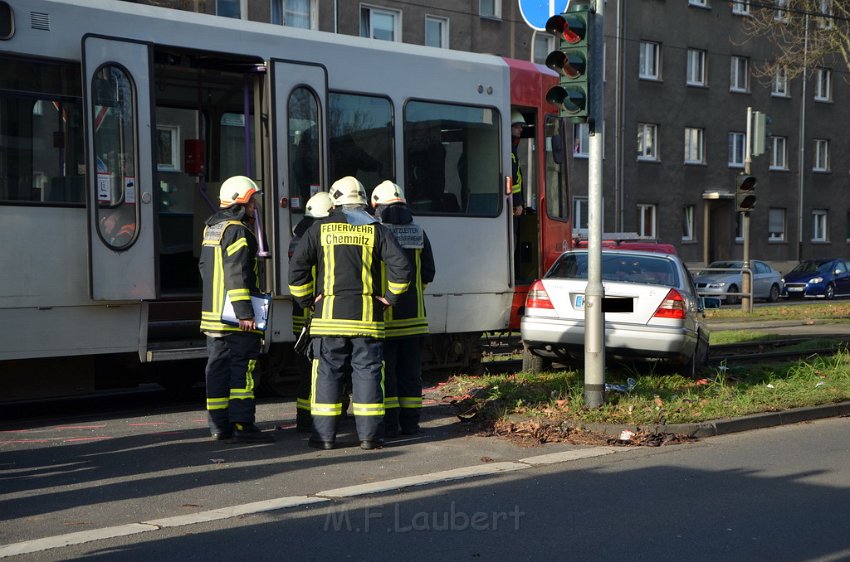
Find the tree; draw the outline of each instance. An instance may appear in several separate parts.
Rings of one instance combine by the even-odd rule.
[[[838,60],[843,60],[845,66],[850,70],[850,0],[764,0],[753,2],[733,0],[750,6],[750,17],[743,18],[743,24],[746,34],[751,37],[765,37],[776,49],[776,56],[772,60],[753,66],[756,76],[772,78],[778,69],[785,69],[788,80],[805,73],[810,74],[815,68],[832,66]]]

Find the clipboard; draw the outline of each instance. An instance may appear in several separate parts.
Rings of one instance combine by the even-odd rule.
[[[269,306],[271,301],[271,295],[251,295],[250,299],[252,304],[256,329],[265,331],[267,323]],[[230,297],[226,295],[221,317],[221,322],[225,324],[239,326],[239,321],[235,314],[233,306]]]

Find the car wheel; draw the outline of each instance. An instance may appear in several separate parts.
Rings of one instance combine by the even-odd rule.
[[[739,304],[740,300],[740,296],[733,294],[727,294],[726,298],[725,300],[726,304],[733,305]],[[731,285],[728,290],[728,293],[737,293],[740,291],[736,285]]]
[[[831,300],[834,298],[835,294],[834,286],[830,283],[831,284],[828,284],[825,291],[824,296],[826,300]]]
[[[544,358],[534,354],[527,349],[524,349],[522,356],[522,370],[535,374],[543,371],[548,368],[548,363]]]
[[[768,299],[769,302],[778,302],[780,295],[780,290],[778,284],[773,284],[771,287]]]

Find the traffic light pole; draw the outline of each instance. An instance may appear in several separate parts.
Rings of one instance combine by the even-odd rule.
[[[605,397],[605,356],[603,298],[601,247],[603,226],[602,183],[603,123],[604,80],[602,63],[604,39],[603,2],[595,2],[595,14],[591,17],[589,26],[590,48],[589,57],[591,61],[589,78],[590,90],[589,143],[588,198],[589,221],[588,226],[588,282],[585,292],[585,352],[584,397],[587,407],[593,408],[603,406]]]
[[[743,254],[742,288],[741,308],[743,312],[752,313],[752,301],[751,296],[752,277],[750,271],[750,260],[749,256],[750,252],[750,211],[744,211],[742,218]],[[751,174],[752,147],[751,141],[752,137],[752,107],[747,107],[745,149],[744,172],[747,176]]]

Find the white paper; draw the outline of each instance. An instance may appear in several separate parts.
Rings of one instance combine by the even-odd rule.
[[[260,330],[265,330],[268,316],[268,309],[271,298],[270,295],[257,296],[251,295],[251,300],[256,328]],[[235,314],[233,306],[229,296],[226,296],[224,305],[221,316],[221,321],[227,324],[238,325],[239,321]]]

